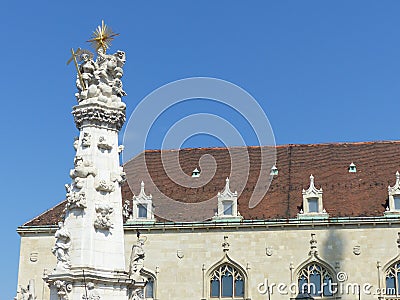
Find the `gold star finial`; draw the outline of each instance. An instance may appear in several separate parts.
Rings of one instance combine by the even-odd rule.
[[[118,33],[114,33],[111,28],[106,25],[105,24],[103,19],[100,27],[99,25],[95,31],[94,31],[92,35],[92,39],[91,39],[86,42],[90,42],[92,46],[96,51],[102,48],[104,52],[105,53],[107,49],[111,46],[111,42],[114,38],[114,37],[119,35]]]

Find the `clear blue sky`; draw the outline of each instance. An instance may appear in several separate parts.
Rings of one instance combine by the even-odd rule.
[[[62,200],[65,195],[64,184],[69,182],[68,172],[72,165],[74,153],[72,146],[73,137],[77,134],[70,111],[75,102],[75,71],[72,65],[66,66],[70,47],[87,47],[85,42],[102,19],[121,35],[115,40],[112,50],[123,49],[128,54],[124,78],[128,116],[146,94],[166,83],[183,78],[197,76],[217,77],[237,84],[252,94],[266,112],[274,131],[277,144],[352,141],[395,140],[399,138],[400,80],[400,1],[353,0],[251,1],[176,1],[24,1],[2,1],[0,5],[1,55],[1,138],[1,195],[2,211],[0,222],[2,243],[0,255],[0,299],[10,299],[15,295],[19,255],[19,237],[15,231],[17,227]],[[186,146],[211,146],[213,142],[194,140]]]

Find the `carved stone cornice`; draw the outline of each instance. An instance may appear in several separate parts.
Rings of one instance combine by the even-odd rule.
[[[120,130],[126,120],[125,109],[117,108],[104,105],[97,103],[91,103],[87,104],[82,104],[73,107],[72,115],[73,113],[75,123],[77,128],[80,129],[86,125],[87,126],[93,125],[109,129]]]

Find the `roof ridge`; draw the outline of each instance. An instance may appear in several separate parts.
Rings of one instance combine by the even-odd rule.
[[[377,144],[381,144],[400,143],[400,140],[382,140],[380,141],[370,141],[348,142],[337,142],[315,143],[311,143],[309,144],[305,143],[276,145],[274,146],[270,145],[256,146],[252,145],[246,146],[242,146],[220,147],[203,147],[191,148],[169,149],[148,149],[144,150],[145,153],[149,153],[170,152],[178,151],[207,150],[221,150],[241,148],[255,148],[253,149],[264,147],[286,148],[288,147],[311,146],[322,146],[333,145],[337,146],[344,145],[358,145]]]

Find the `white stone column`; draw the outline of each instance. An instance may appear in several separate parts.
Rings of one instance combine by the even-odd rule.
[[[125,179],[125,175],[119,163],[119,155],[118,134],[125,121],[125,105],[120,98],[126,94],[122,89],[121,79],[123,72],[122,67],[125,62],[125,52],[119,51],[112,55],[105,54],[105,49],[99,48],[96,63],[87,52],[80,52],[82,64],[78,68],[77,84],[79,91],[76,95],[78,103],[73,109],[74,120],[79,132],[79,138],[74,144],[75,149],[74,168],[70,170],[71,183],[66,186],[67,193],[66,198],[65,219],[55,234],[56,241],[52,251],[57,257],[57,264],[52,272],[45,279],[50,287],[50,300],[105,300],[128,299],[135,288],[143,288],[146,282],[131,279],[125,269],[124,238],[122,210],[122,199],[120,186]]]

